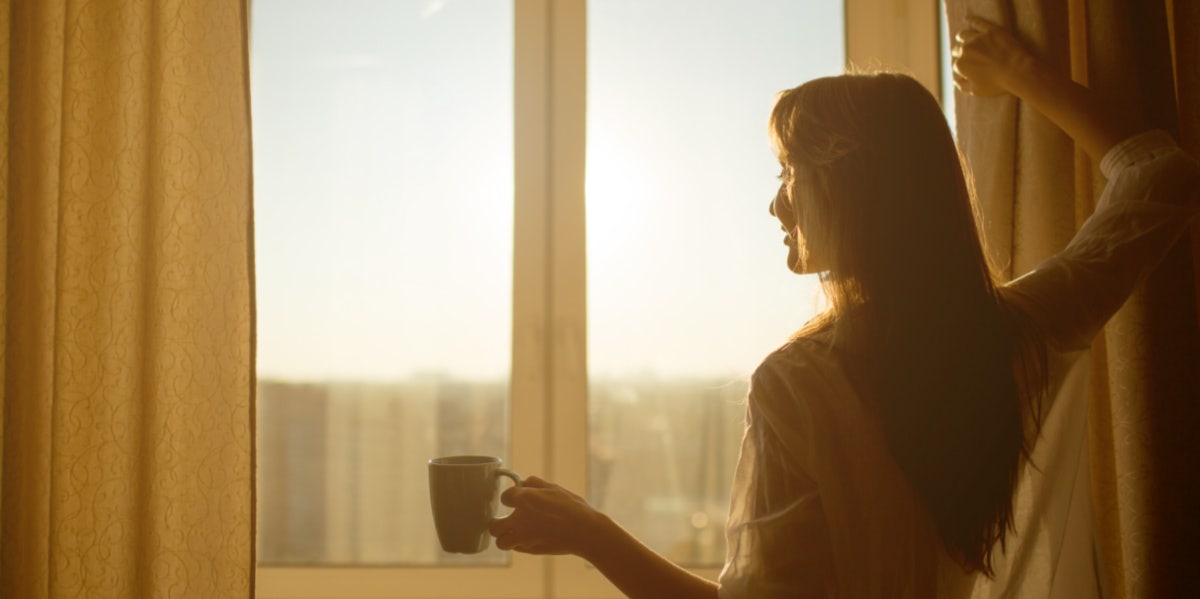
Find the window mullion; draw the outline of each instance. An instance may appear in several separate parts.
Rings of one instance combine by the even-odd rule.
[[[551,145],[550,0],[517,0],[514,4],[514,209],[513,322],[511,398],[511,456],[513,468],[525,474],[550,473],[548,436],[552,370],[551,353],[553,333],[551,328],[552,292],[552,266]],[[531,586],[546,595],[548,586],[548,559],[512,552],[513,567],[537,582]]]
[[[586,313],[585,157],[586,139],[587,8],[585,0],[556,0],[549,3],[549,114],[549,237],[550,307],[551,331],[549,360],[551,376],[547,418],[549,446],[547,473],[559,483],[586,496],[588,480],[588,397]],[[585,566],[578,558],[553,558],[546,594],[552,597],[562,596],[562,582],[575,578],[573,572]]]

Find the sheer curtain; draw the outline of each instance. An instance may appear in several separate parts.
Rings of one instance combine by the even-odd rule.
[[[1191,596],[1200,591],[1194,571],[1194,540],[1200,537],[1200,520],[1193,509],[1200,504],[1200,489],[1194,469],[1200,450],[1196,432],[1200,427],[1200,335],[1197,328],[1197,258],[1200,254],[1200,232],[1195,231],[1179,244],[1108,325],[1089,355],[1077,360],[1046,421],[1046,427],[1021,486],[1017,504],[1017,531],[1000,563],[997,579],[978,588],[975,596],[1128,597]],[[1195,3],[1161,0],[1139,3],[1110,0],[1031,2],[1015,0],[948,0],[946,9],[950,32],[956,31],[969,13],[1012,26],[1022,40],[1049,63],[1083,83],[1106,92],[1121,109],[1141,111],[1152,124],[1172,132],[1193,155],[1198,151],[1197,38],[1200,21]],[[1089,213],[1104,184],[1097,167],[1049,122],[1011,97],[974,98],[958,96],[957,121],[960,144],[973,170],[985,218],[985,232],[996,260],[1015,277],[1062,248]]]
[[[1,157],[0,182],[0,381],[3,403],[0,449],[0,597],[249,597],[253,582],[253,304],[250,152],[246,44],[246,6],[243,0],[168,0],[152,2],[17,0],[0,6]]]

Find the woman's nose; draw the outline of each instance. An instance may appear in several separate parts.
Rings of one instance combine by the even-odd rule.
[[[769,206],[769,213],[773,216],[778,216],[776,205],[785,198],[786,190],[784,185],[780,185],[775,196],[772,199]]]

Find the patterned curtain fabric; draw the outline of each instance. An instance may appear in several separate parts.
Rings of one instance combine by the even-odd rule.
[[[1033,459],[1040,468],[1027,471],[1017,501],[1017,532],[1004,556],[996,581],[977,589],[976,596],[1125,597],[1200,596],[1200,578],[1194,576],[1195,539],[1200,538],[1200,480],[1194,466],[1200,456],[1200,332],[1197,327],[1200,250],[1200,231],[1193,230],[1134,294],[1094,344],[1091,355],[1077,364],[1052,413]],[[1200,10],[1195,3],[1166,0],[1133,3],[1120,0],[1071,0],[1067,2],[1034,2],[1019,0],[948,0],[945,12],[952,33],[970,13],[1010,26],[1042,59],[1110,97],[1118,109],[1140,111],[1152,125],[1171,131],[1194,156],[1200,149],[1198,81]],[[1091,210],[1105,183],[1093,161],[1074,148],[1071,140],[1035,112],[1011,98],[974,98],[958,95],[957,121],[960,144],[974,173],[993,257],[1015,277],[1063,247]]]
[[[1200,229],[1194,227],[1189,239],[1182,240],[1107,327],[1104,346],[1095,348],[1096,362],[1107,368],[1092,402],[1091,420],[1094,486],[1107,585],[1113,597],[1169,597],[1200,596],[1200,580],[1194,574],[1200,536],[1200,481],[1196,465],[1200,457],[1200,337],[1196,286],[1200,283]],[[1173,0],[1133,3],[1110,0],[1080,6],[1086,26],[1087,75],[1089,84],[1142,113],[1152,125],[1171,131],[1193,156],[1200,156],[1198,99],[1200,7],[1195,3]]]
[[[254,569],[253,418],[253,297],[251,177],[246,8],[244,0],[6,0],[0,6],[0,99],[0,178],[0,385],[3,403],[0,454],[0,596],[27,599],[55,597],[243,597],[252,595]]]

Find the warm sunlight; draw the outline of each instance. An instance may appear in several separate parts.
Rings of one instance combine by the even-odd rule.
[[[259,317],[259,376],[297,380],[397,380],[424,372],[500,379],[507,376],[511,321],[512,185],[512,7],[506,3],[359,2],[348,12],[335,3],[254,2],[255,171]]]
[[[440,552],[430,529],[423,469],[427,457],[455,453],[505,456],[516,433],[518,390],[511,379],[514,251],[514,5],[502,2],[361,2],[350,12],[331,2],[253,2],[259,371],[261,560],[265,564],[497,564],[510,558],[495,549],[465,558]],[[596,474],[586,493],[672,559],[712,565],[724,554],[723,525],[748,376],[759,361],[815,313],[817,280],[788,272],[778,223],[766,210],[778,185],[765,125],[776,91],[843,68],[841,6],[808,7],[784,0],[765,3],[599,0],[587,3],[586,237],[587,385],[552,401],[586,406],[589,430],[585,457]]]
[[[786,2],[759,3],[753,11],[735,2],[710,3],[609,1],[589,4],[587,215],[589,373],[595,376],[641,375],[745,378],[760,359],[815,313],[817,280],[788,273],[778,223],[766,211],[776,188],[777,167],[767,139],[766,122],[775,93],[810,78],[839,72],[844,62],[840,29],[821,24],[841,22],[841,6],[820,7]],[[811,22],[810,30],[799,36],[794,23]]]

